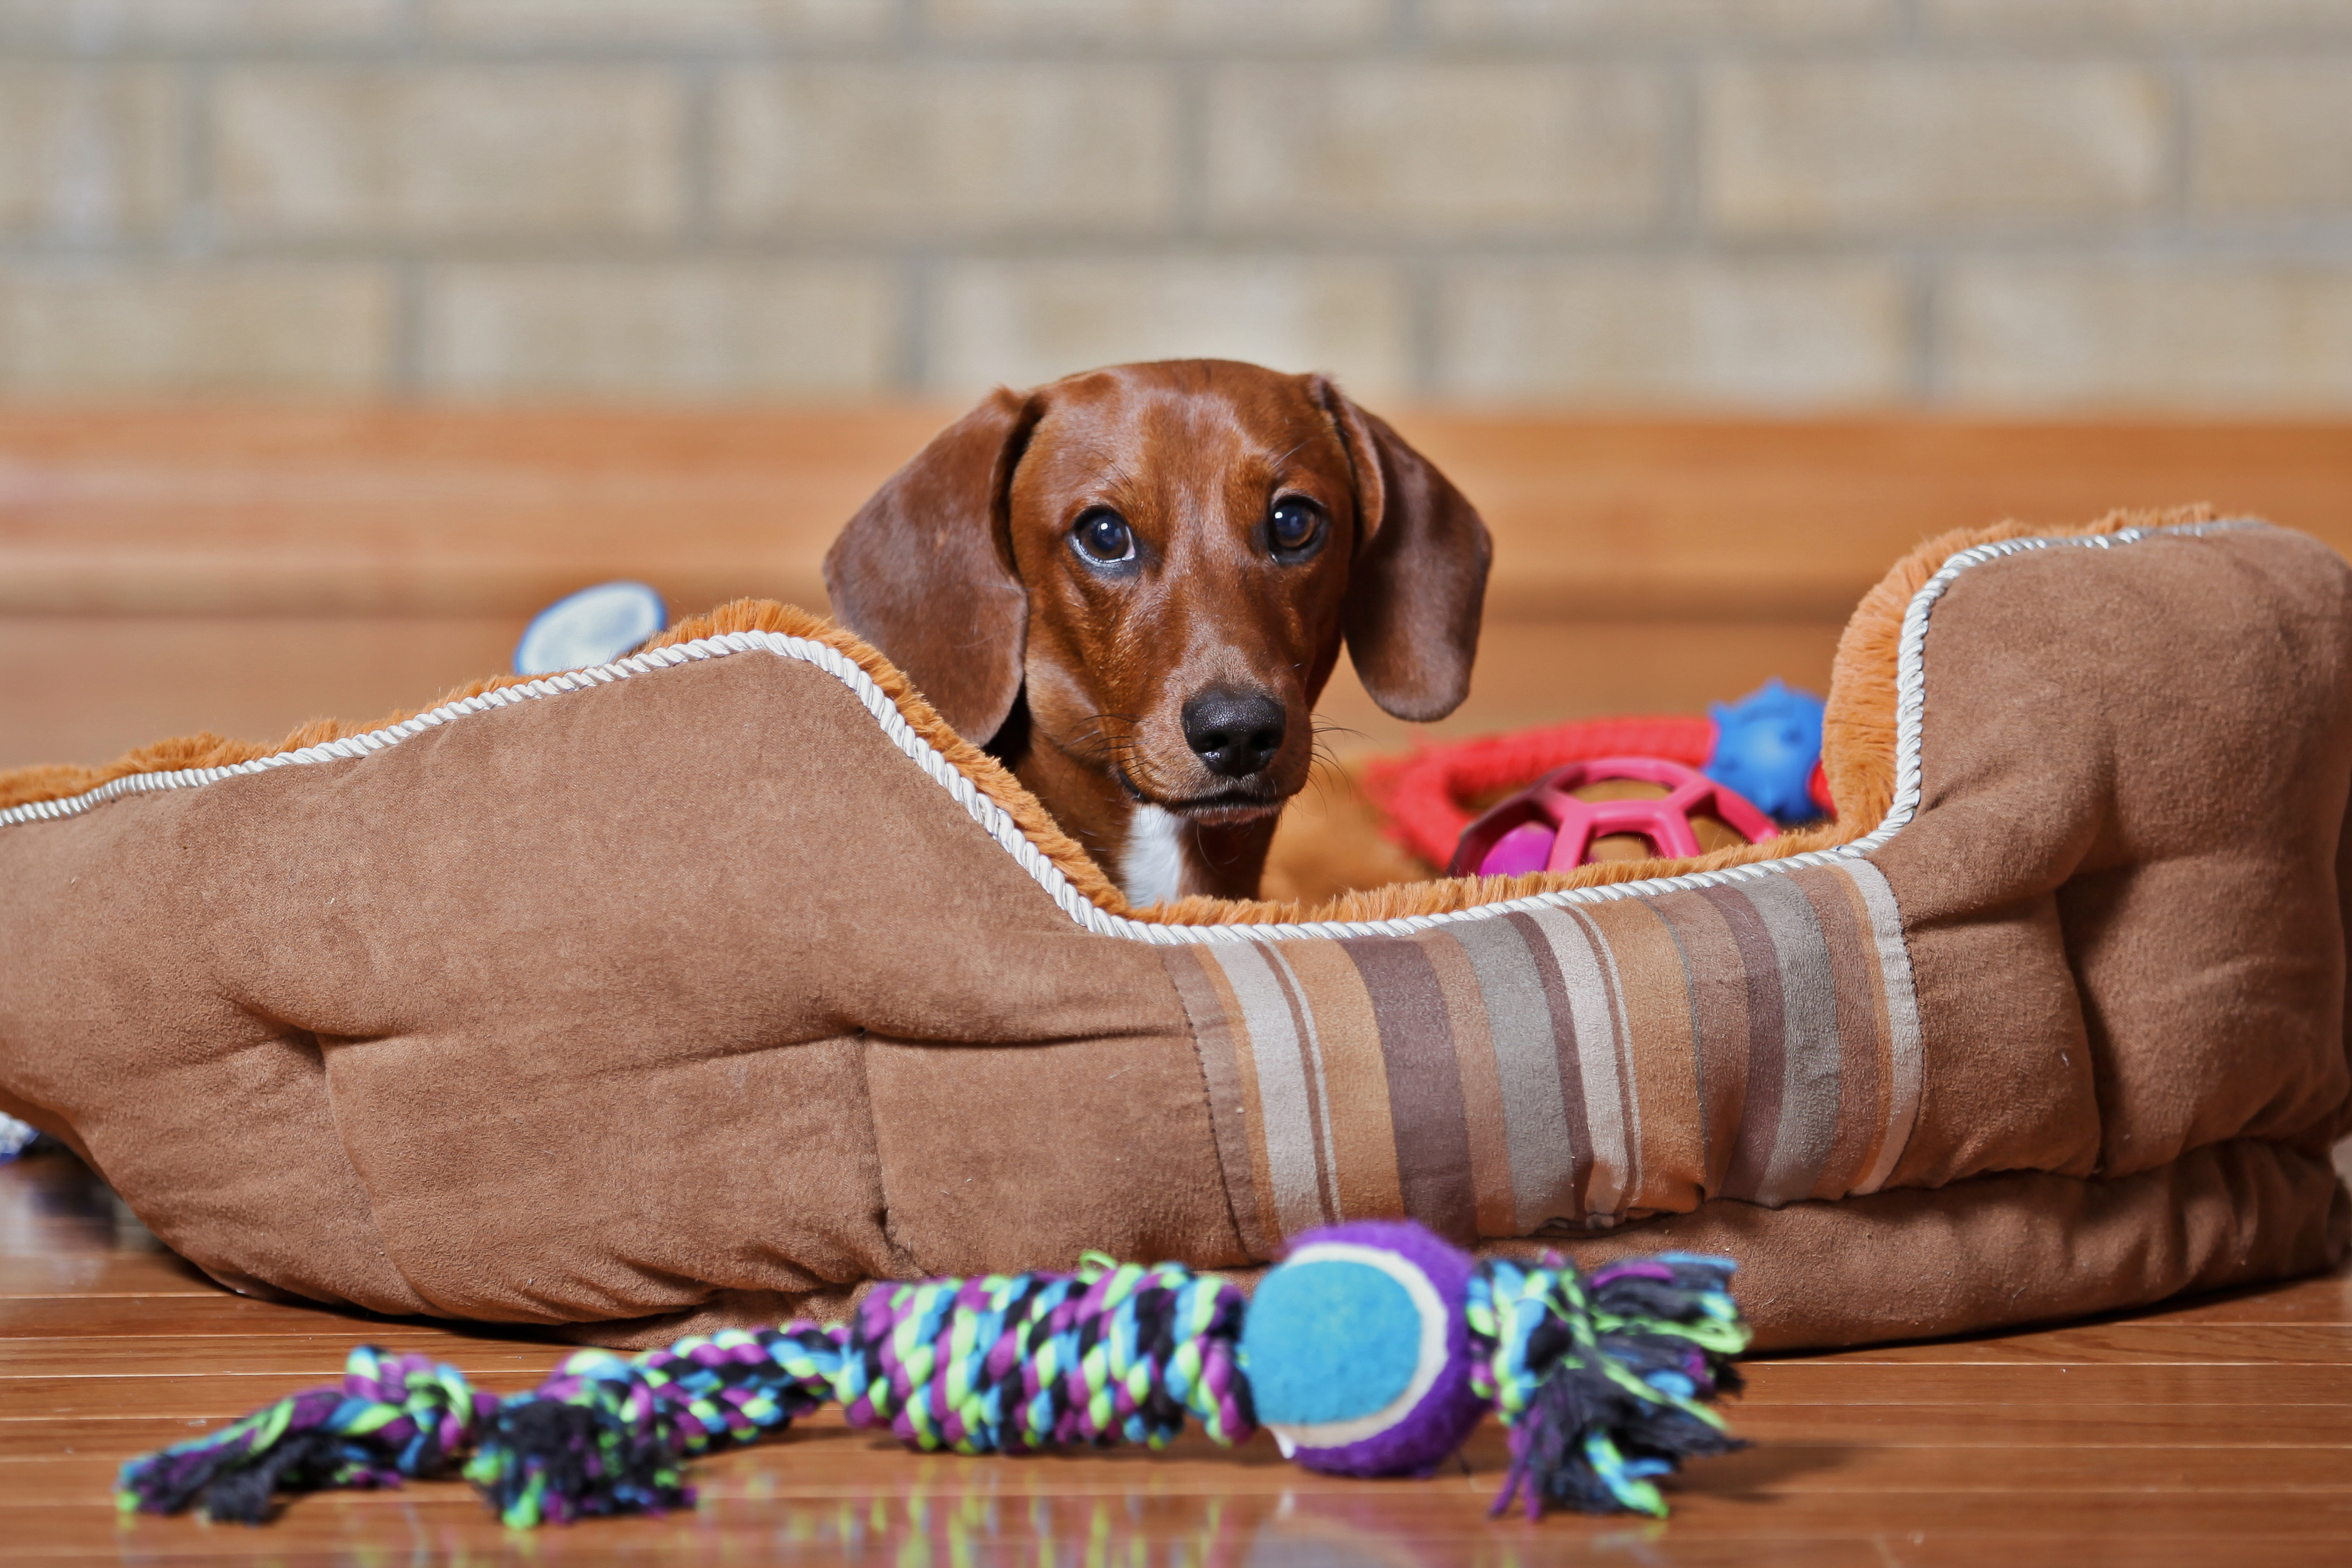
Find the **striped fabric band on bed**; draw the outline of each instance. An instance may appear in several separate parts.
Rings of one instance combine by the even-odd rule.
[[[1552,1222],[1593,1226],[1725,1196],[1769,1205],[1877,1190],[1893,1169],[1911,1130],[1920,1094],[1920,1037],[1909,966],[1893,893],[1874,866],[1860,859],[1722,887],[1452,923],[1415,936],[1219,944],[1166,949],[1162,956],[1189,1012],[1208,1079],[1216,1138],[1244,1240],[1260,1259],[1276,1255],[1286,1239],[1334,1220],[1408,1214],[1458,1239],[1526,1236]]]

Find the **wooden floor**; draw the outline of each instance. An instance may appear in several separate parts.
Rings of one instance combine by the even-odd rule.
[[[1675,1488],[1672,1521],[1485,1518],[1503,1458],[1500,1431],[1483,1428],[1460,1469],[1426,1481],[1362,1482],[1313,1477],[1282,1461],[1265,1437],[1229,1453],[1193,1437],[1174,1454],[992,1458],[917,1456],[824,1416],[768,1445],[705,1461],[693,1513],[509,1534],[456,1482],[296,1500],[265,1530],[114,1514],[109,1491],[119,1463],[335,1375],[347,1346],[361,1340],[438,1354],[500,1392],[531,1385],[561,1353],[549,1344],[253,1302],[218,1291],[170,1255],[69,1155],[44,1155],[0,1170],[0,1560],[108,1560],[152,1566],[252,1556],[272,1563],[684,1562],[863,1563],[912,1568],[1002,1562],[1110,1568],[1259,1564],[1521,1564],[1588,1560],[1633,1564],[1996,1565],[2000,1568],[2340,1563],[2352,1560],[2352,1275],[2308,1281],[2121,1319],[2007,1336],[1757,1362],[1734,1422],[1754,1448],[1695,1465]]]

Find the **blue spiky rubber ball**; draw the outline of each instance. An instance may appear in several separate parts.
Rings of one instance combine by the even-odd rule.
[[[1360,1221],[1308,1232],[1261,1281],[1249,1305],[1240,1341],[1240,1363],[1248,1375],[1257,1421],[1275,1434],[1286,1457],[1312,1471],[1356,1476],[1427,1475],[1462,1445],[1486,1408],[1471,1388],[1471,1354],[1463,1308],[1474,1260],[1413,1221]]]

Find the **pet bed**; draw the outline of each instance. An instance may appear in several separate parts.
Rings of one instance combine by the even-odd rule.
[[[164,1240],[231,1289],[397,1312],[561,1325],[604,1343],[648,1343],[696,1327],[838,1312],[863,1281],[1072,1266],[1085,1250],[1244,1270],[1323,1223],[1405,1215],[1491,1253],[1564,1245],[1588,1262],[1667,1248],[1730,1254],[1763,1345],[1820,1345],[1951,1332],[2116,1308],[2325,1267],[2345,1253],[2347,1209],[2328,1157],[2347,1113],[2343,831],[2352,775],[2352,577],[2325,547],[2257,523],[2118,517],[2071,538],[1998,530],[1924,548],[1864,598],[1840,646],[1824,731],[1835,822],[1686,862],[1612,862],[1559,875],[1405,883],[1313,909],[1200,901],[1135,911],[1006,773],[949,730],[874,651],[819,619],[773,605],[731,606],[610,667],[484,685],[377,728],[316,726],[280,747],[176,741],[99,769],[29,769],[0,782],[0,1106],[71,1144]]]

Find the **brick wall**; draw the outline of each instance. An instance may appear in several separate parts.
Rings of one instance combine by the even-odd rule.
[[[1474,403],[2352,407],[2352,0],[0,0],[0,391],[20,397],[180,393],[818,399],[947,395],[1117,359],[1198,351],[1336,369],[1368,395]]]

